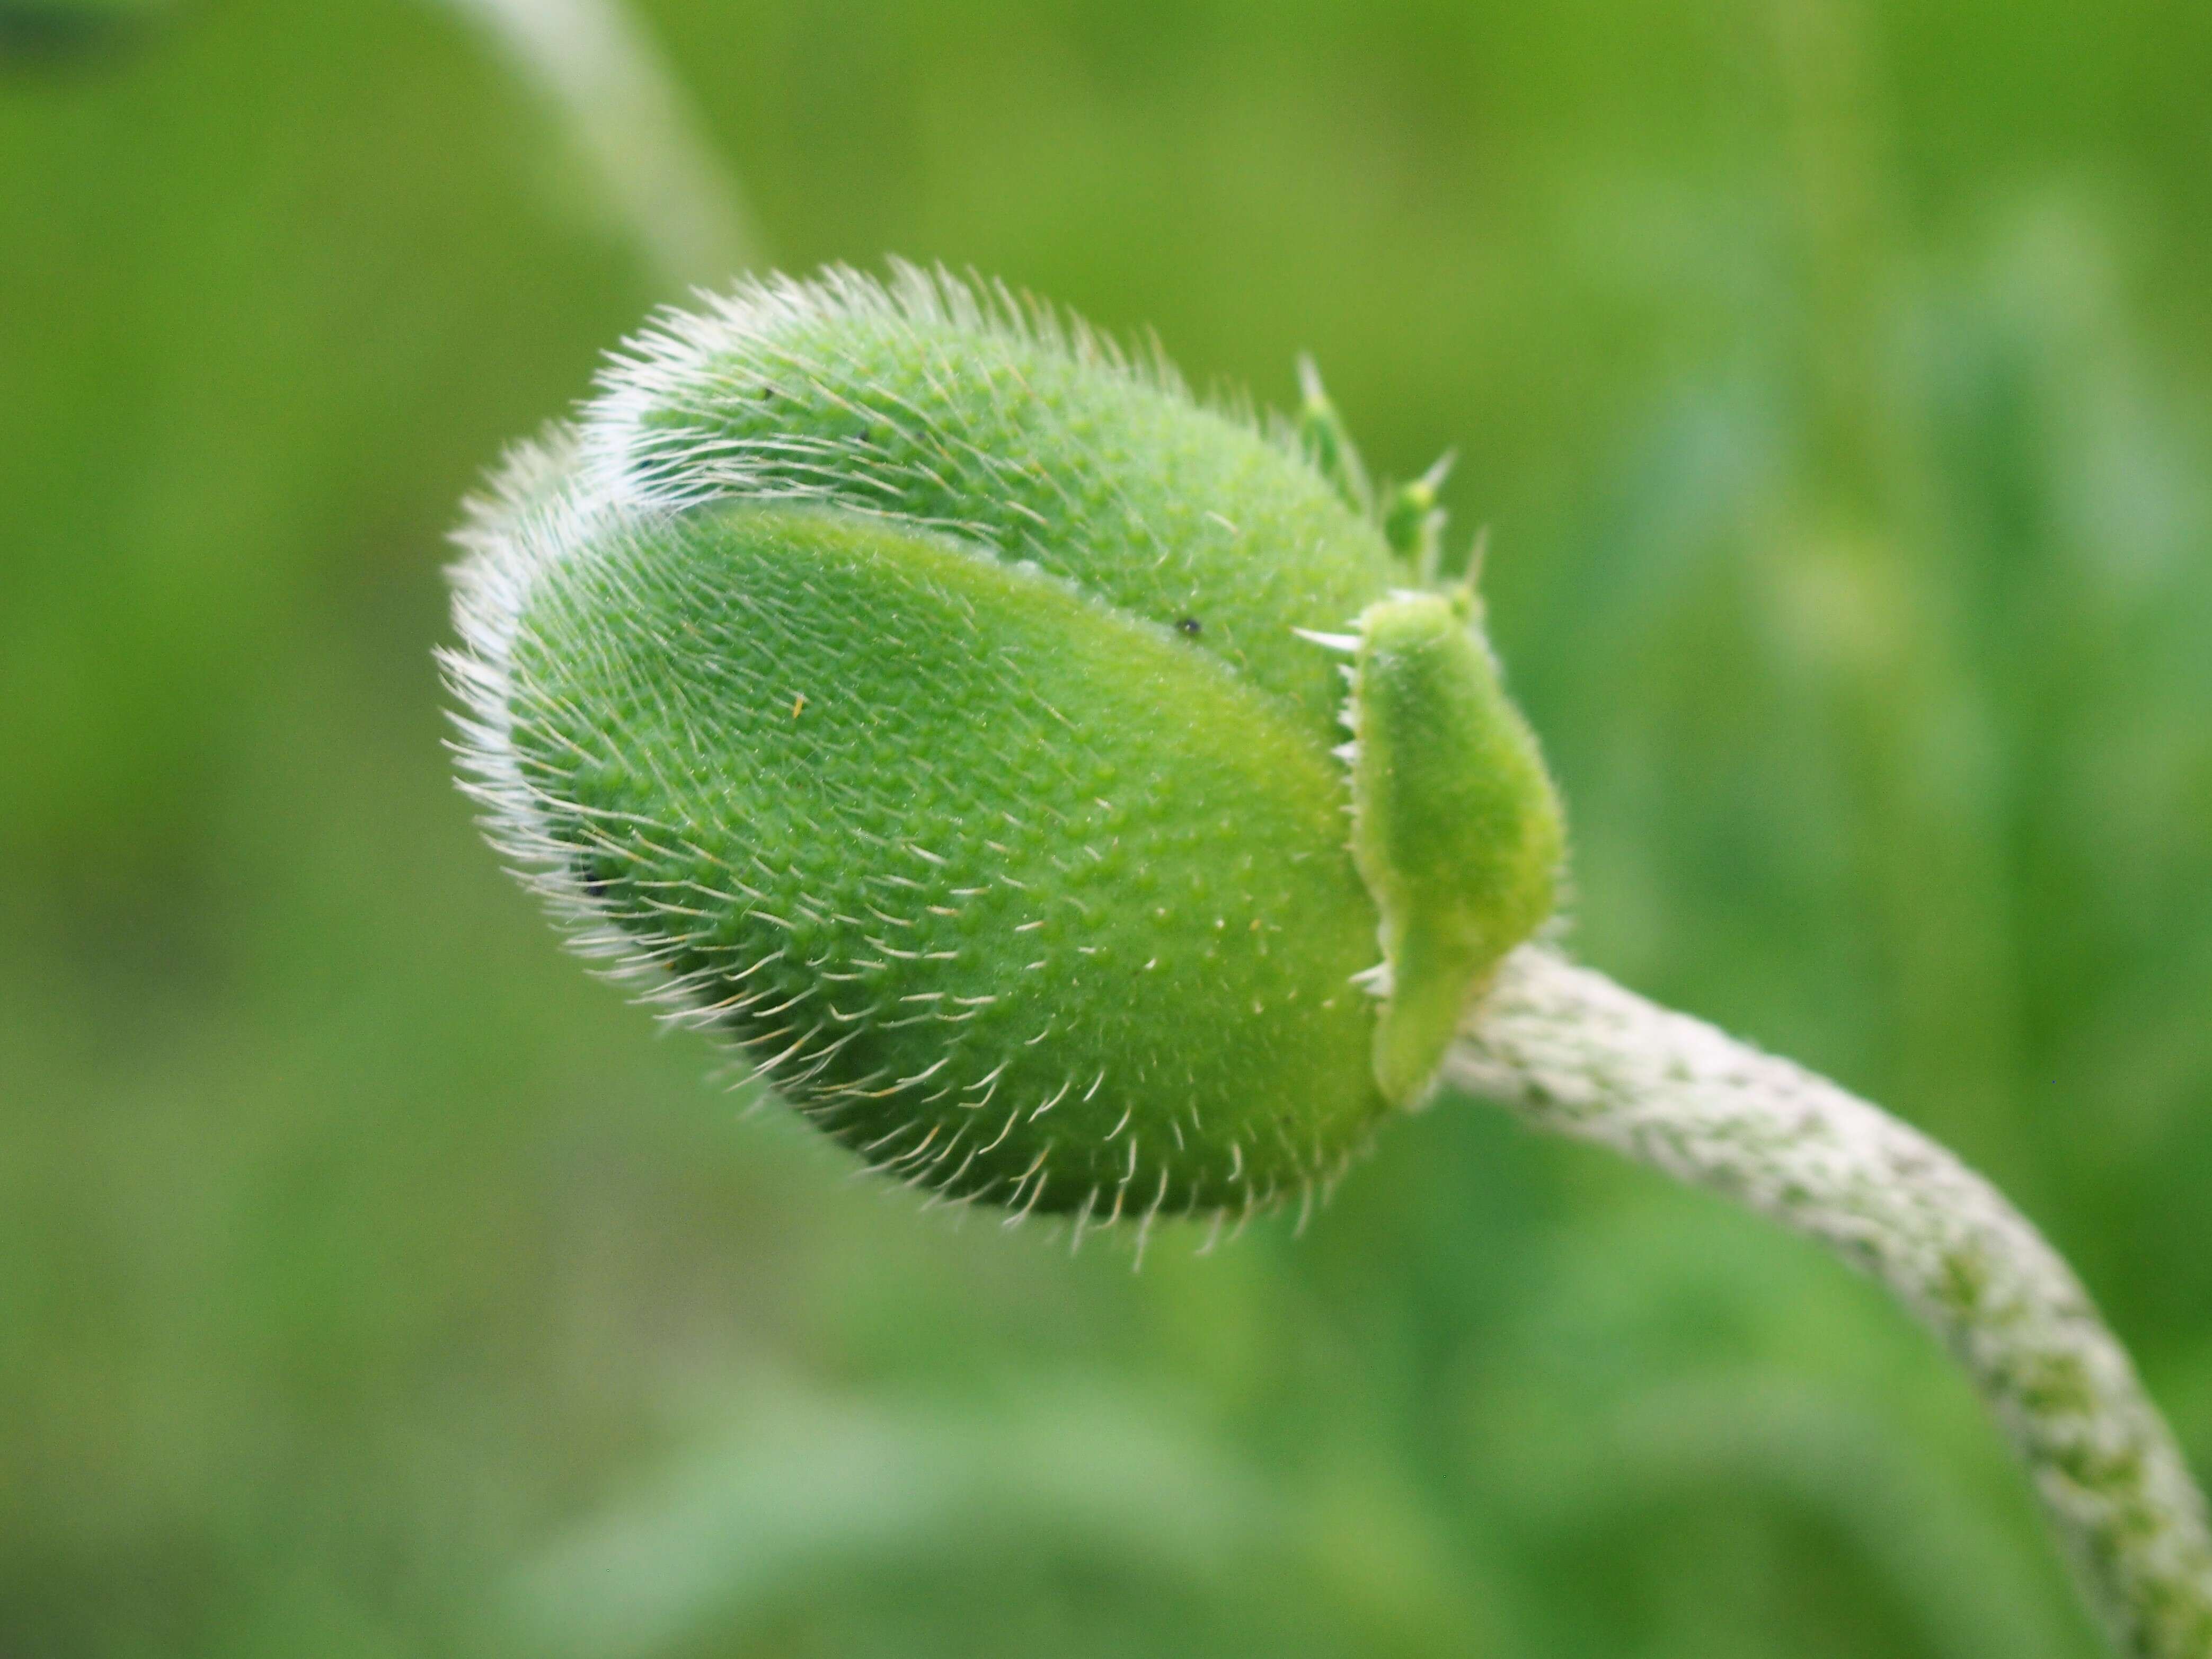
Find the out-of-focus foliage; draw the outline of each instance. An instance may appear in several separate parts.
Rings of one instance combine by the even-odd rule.
[[[2015,1478],[1961,1383],[1875,1292],[1760,1226],[1455,1100],[1395,1130],[1301,1240],[1271,1224],[1214,1255],[1060,1249],[845,1179],[840,1154],[706,1079],[708,1060],[582,975],[477,843],[440,752],[441,534],[479,469],[583,389],[594,356],[659,297],[535,100],[460,21],[421,0],[66,4],[0,5],[0,1624],[21,1656],[1415,1655],[2075,1658],[2094,1652]],[[1490,523],[1492,623],[1574,813],[1580,948],[1632,983],[1822,1066],[1948,1139],[2014,1192],[2084,1269],[2199,1462],[2212,1461],[2212,15],[2166,0],[657,0],[642,9],[787,266],[897,252],[1004,274],[1121,328],[1152,322],[1187,368],[1287,401],[1293,350],[1314,349],[1377,464],[1404,477],[1455,443],[1460,524]]]

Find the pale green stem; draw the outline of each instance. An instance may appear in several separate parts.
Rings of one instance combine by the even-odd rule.
[[[1510,1107],[1532,1127],[1607,1146],[1691,1184],[1713,1189],[1821,1243],[1893,1291],[1964,1366],[2022,1460],[2084,1592],[2120,1652],[2135,1659],[2212,1659],[2212,1548],[2203,1500],[2178,1443],[2074,1273],[2033,1227],[1986,1182],[1915,1130],[1798,1066],[1763,1054],[1698,1020],[1661,1008],[1541,946],[1516,952],[1466,1024],[1445,1067],[1449,1081]]]
[[[516,71],[536,89],[597,180],[620,227],[649,258],[661,283],[680,292],[698,285],[721,286],[754,261],[757,246],[750,214],[735,180],[718,156],[678,80],[649,37],[618,0],[444,0],[492,37]]]

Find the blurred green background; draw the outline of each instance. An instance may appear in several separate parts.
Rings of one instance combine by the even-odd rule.
[[[422,0],[6,0],[0,37],[0,1656],[443,1656],[1418,1655],[2080,1658],[2097,1651],[2016,1476],[1962,1382],[1881,1297],[1804,1245],[1462,1099],[1395,1128],[1301,1239],[1271,1224],[1206,1259],[1172,1237],[1133,1276],[1127,1250],[919,1212],[774,1109],[745,1120],[700,1041],[669,1039],[578,967],[477,841],[441,753],[442,534],[480,470],[586,390],[596,356],[677,288],[632,245],[543,97],[461,10]],[[1459,533],[1489,524],[1493,626],[1573,811],[1578,949],[1632,984],[1823,1067],[1944,1138],[2008,1188],[2083,1270],[2197,1461],[2212,1452],[2212,9],[2157,0],[647,0],[637,11],[780,266],[904,254],[1004,275],[1123,331],[1152,324],[1192,375],[1288,402],[1293,353],[1312,349],[1376,465],[1404,477],[1455,444]]]

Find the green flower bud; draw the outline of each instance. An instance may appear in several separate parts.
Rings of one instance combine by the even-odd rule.
[[[1304,422],[1268,427],[1194,402],[1164,363],[1137,360],[1010,296],[906,269],[888,289],[848,273],[748,286],[701,315],[667,314],[614,362],[577,420],[517,456],[464,533],[450,677],[466,708],[461,763],[495,840],[591,951],[648,980],[668,1016],[733,1043],[783,1097],[872,1163],[947,1196],[1097,1218],[1252,1210],[1331,1180],[1389,1107],[1419,1099],[1470,997],[1550,910],[1562,830],[1534,740],[1502,693],[1471,594],[1408,592],[1415,570],[1384,535],[1352,450],[1311,376]]]

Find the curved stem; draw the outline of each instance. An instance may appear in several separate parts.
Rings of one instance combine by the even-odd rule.
[[[2082,1589],[2119,1651],[2136,1659],[2206,1659],[2212,1655],[2212,1549],[2204,1505],[2179,1447],[2077,1279],[2044,1239],[1990,1184],[1913,1129],[1796,1065],[1764,1054],[1703,1022],[1662,1009],[1546,949],[1518,951],[1465,1024],[1444,1068],[1449,1081],[1509,1106],[1532,1127],[1607,1146],[1692,1184],[1710,1188],[1819,1242],[1890,1288],[1964,1365],[2025,1464]]]

